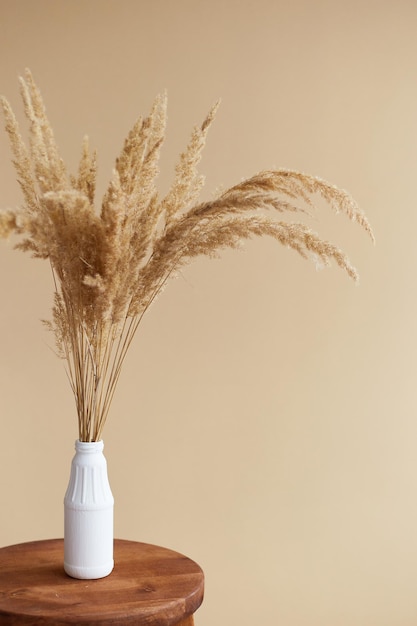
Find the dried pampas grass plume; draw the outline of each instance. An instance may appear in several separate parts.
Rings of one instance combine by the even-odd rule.
[[[319,195],[335,209],[355,221],[373,238],[370,225],[352,198],[345,192],[315,177],[288,170],[264,171],[232,187],[210,202],[196,202],[204,182],[197,169],[209,128],[215,116],[217,105],[211,110],[201,126],[195,127],[185,151],[180,155],[171,189],[160,199],[156,187],[160,151],[165,135],[167,99],[165,94],[157,97],[149,115],[137,120],[124,143],[99,211],[95,209],[96,154],[90,150],[87,137],[83,142],[78,172],[70,176],[59,153],[39,90],[28,69],[20,84],[25,113],[30,125],[29,147],[23,141],[16,118],[7,100],[2,97],[1,102],[15,166],[24,201],[21,208],[0,213],[0,236],[19,235],[17,248],[50,262],[55,282],[55,292],[52,319],[47,325],[54,331],[60,355],[66,359],[69,377],[77,408],[80,441],[100,440],[125,356],[144,313],[173,273],[199,255],[215,256],[222,248],[233,248],[251,237],[268,235],[306,258],[314,258],[327,266],[332,260],[356,280],[357,274],[344,253],[331,243],[324,241],[302,223],[293,223],[278,219],[280,214],[302,212],[299,202],[313,206],[312,196]]]

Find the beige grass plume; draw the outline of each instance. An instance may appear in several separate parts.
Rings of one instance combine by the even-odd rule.
[[[216,105],[200,127],[194,128],[188,146],[180,156],[171,188],[165,197],[159,198],[155,184],[166,123],[166,95],[157,96],[149,116],[137,120],[125,141],[99,211],[95,207],[96,156],[84,139],[77,175],[70,176],[60,156],[41,96],[30,71],[20,81],[26,116],[30,124],[29,147],[24,143],[13,111],[5,97],[1,101],[15,165],[24,200],[22,208],[0,212],[0,236],[19,235],[18,248],[50,262],[54,274],[55,290],[52,319],[48,324],[54,332],[60,355],[66,359],[69,377],[77,408],[80,441],[100,440],[125,356],[144,313],[173,273],[198,255],[214,256],[223,248],[234,247],[250,237],[268,235],[307,258],[317,258],[327,266],[332,259],[356,281],[357,274],[344,253],[331,243],[323,240],[302,223],[279,220],[280,214],[301,212],[303,202],[312,205],[312,196],[319,195],[335,209],[360,224],[373,239],[372,232],[366,217],[347,193],[315,177],[288,170],[264,171],[232,187],[210,202],[197,202],[204,181],[197,169],[208,131],[216,112]]]

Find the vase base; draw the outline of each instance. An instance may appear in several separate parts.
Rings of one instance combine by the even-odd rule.
[[[108,576],[112,571],[114,567],[114,560],[104,565],[96,567],[87,567],[71,565],[64,562],[64,570],[71,578],[91,580],[102,578]]]

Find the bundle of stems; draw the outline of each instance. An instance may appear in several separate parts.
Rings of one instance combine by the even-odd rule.
[[[235,248],[248,238],[267,235],[307,258],[317,259],[327,266],[332,259],[356,281],[357,274],[344,253],[331,243],[323,240],[302,223],[276,219],[282,213],[303,211],[302,205],[313,205],[312,196],[321,197],[334,208],[359,223],[372,238],[369,222],[349,194],[318,178],[290,170],[263,171],[223,192],[210,202],[197,202],[204,180],[197,170],[208,131],[218,106],[212,108],[202,125],[194,128],[187,146],[179,158],[172,186],[164,197],[159,197],[156,187],[160,150],[165,136],[166,118],[166,95],[157,96],[149,115],[138,119],[124,142],[99,211],[95,210],[96,158],[85,137],[77,175],[70,175],[59,153],[40,92],[28,69],[20,82],[25,113],[30,125],[28,147],[24,141],[14,114],[7,100],[0,99],[24,202],[21,208],[0,212],[0,236],[18,235],[17,248],[49,261],[53,272],[55,290],[52,317],[48,325],[55,335],[58,352],[67,361],[67,370],[77,409],[80,441],[100,440],[126,354],[143,316],[170,276],[198,255],[216,256],[222,248]]]

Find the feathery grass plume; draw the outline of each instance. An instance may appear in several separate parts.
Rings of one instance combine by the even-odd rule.
[[[318,178],[290,170],[263,171],[223,192],[210,202],[197,202],[204,180],[197,168],[218,104],[213,107],[201,126],[195,126],[188,144],[180,156],[171,188],[162,200],[158,196],[156,183],[161,146],[165,137],[167,100],[165,94],[156,97],[149,116],[137,120],[124,143],[99,211],[94,206],[97,167],[96,153],[89,150],[88,138],[84,139],[77,175],[69,175],[59,153],[40,92],[28,70],[20,81],[25,113],[30,123],[28,147],[23,140],[14,114],[5,97],[1,102],[15,166],[24,201],[21,209],[0,211],[0,236],[19,235],[17,248],[50,261],[55,289],[51,320],[46,324],[54,332],[59,354],[67,361],[67,370],[76,405],[80,441],[100,440],[124,360],[141,319],[170,276],[199,255],[216,256],[222,248],[234,248],[251,237],[267,235],[306,258],[317,259],[326,266],[333,260],[356,281],[357,273],[344,253],[332,243],[323,240],[301,222],[286,222],[276,217],[284,213],[305,213],[304,205],[314,207],[313,197],[318,195],[336,211],[355,221],[373,238],[372,230],[365,216],[349,194]]]

